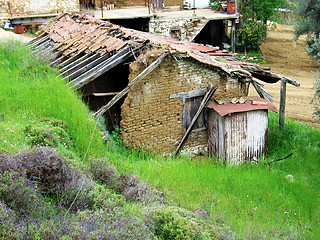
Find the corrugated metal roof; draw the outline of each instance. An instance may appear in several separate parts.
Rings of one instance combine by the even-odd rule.
[[[219,104],[216,102],[210,102],[207,107],[213,109],[217,112],[222,116],[225,116],[232,113],[240,112],[244,112],[258,110],[264,110],[262,109],[270,110],[274,112],[278,112],[275,106],[270,102],[269,101],[259,97],[249,97],[247,101],[244,103],[238,103],[234,104],[230,102],[225,104]]]

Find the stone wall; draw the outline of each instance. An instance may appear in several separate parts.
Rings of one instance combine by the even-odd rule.
[[[122,107],[122,119],[121,123],[122,133],[122,138],[126,145],[162,153],[169,153],[173,152],[179,143],[183,136],[185,131],[182,124],[183,114],[183,103],[182,98],[176,98],[170,99],[170,95],[204,88],[218,84],[219,87],[213,97],[217,99],[223,99],[233,97],[247,96],[246,84],[242,84],[236,79],[231,78],[221,71],[196,62],[189,58],[178,58],[168,57],[160,66],[135,86],[128,94]],[[201,132],[192,133],[183,149],[185,151],[193,152],[206,151],[207,147],[207,131],[199,131]],[[134,62],[131,66],[130,80],[132,79],[145,67],[137,67]],[[156,58],[155,53],[152,57]]]
[[[10,9],[6,1],[0,0],[1,9],[0,13],[3,17],[10,16],[10,10],[11,8],[11,12],[13,16],[20,15],[33,15],[51,13],[66,12],[70,12],[79,11],[79,1],[75,0],[13,0],[9,1],[10,3]]]
[[[190,37],[190,33],[194,31],[194,23],[195,19],[191,18],[183,18],[179,19],[154,19],[150,20],[149,25],[149,32],[157,33],[175,38],[181,40],[186,40],[189,35]]]
[[[148,0],[116,0],[114,1],[117,7],[118,6],[124,6],[122,7],[129,6],[145,6]],[[183,9],[183,0],[163,0],[163,3],[165,7],[170,6],[180,6],[181,9]],[[152,0],[149,0],[150,5],[152,5]]]

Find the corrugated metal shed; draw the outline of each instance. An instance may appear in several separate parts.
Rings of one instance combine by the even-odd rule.
[[[216,103],[212,103],[208,105],[208,147],[209,153],[218,157],[228,162],[233,165],[236,165],[248,160],[258,159],[264,155],[266,150],[268,122],[268,110],[276,111],[275,107],[269,102],[260,98],[254,97],[242,104],[235,104],[229,103],[220,105]]]

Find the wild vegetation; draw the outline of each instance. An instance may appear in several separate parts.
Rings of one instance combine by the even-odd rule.
[[[257,164],[251,163],[233,167],[220,163],[216,159],[200,157],[179,157],[174,159],[123,148],[117,132],[112,133],[113,143],[108,145],[102,141],[101,134],[89,111],[75,92],[65,86],[65,82],[46,63],[34,58],[26,48],[16,43],[1,42],[0,57],[5,60],[0,62],[1,101],[0,172],[0,239],[97,239],[258,239],[315,239],[320,235],[319,222],[320,205],[319,201],[320,133],[306,126],[288,120],[284,132],[278,129],[276,115],[271,115],[268,150],[268,156]],[[269,165],[267,163],[285,156],[293,152],[292,157]]]
[[[295,30],[295,35],[298,39],[302,34],[307,34],[307,40],[306,38],[307,47],[307,51],[309,55],[315,59],[317,59],[320,65],[320,2],[316,0],[309,0],[307,1],[297,0],[297,12],[301,19],[298,23]],[[314,115],[320,119],[320,80],[318,79],[315,83],[314,87],[315,91],[313,102],[315,110]]]

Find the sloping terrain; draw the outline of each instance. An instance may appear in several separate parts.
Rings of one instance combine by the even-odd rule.
[[[313,72],[320,70],[317,64],[312,58],[307,55],[306,50],[305,39],[301,37],[298,41],[294,41],[293,26],[283,25],[278,25],[276,29],[269,31],[267,41],[260,47],[267,62],[266,66],[271,67],[271,71],[293,79],[301,83],[301,86],[297,88],[290,85],[287,86],[287,95],[286,116],[287,116],[295,120],[312,124],[316,128],[320,129],[320,125],[316,123],[315,119],[312,115],[313,111],[313,107],[310,103],[314,94],[313,85],[316,79]],[[275,103],[278,108],[279,104],[279,97],[280,83],[275,84],[266,84],[265,86],[267,91],[271,93],[275,98]]]

